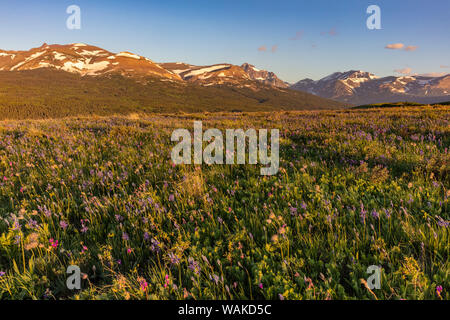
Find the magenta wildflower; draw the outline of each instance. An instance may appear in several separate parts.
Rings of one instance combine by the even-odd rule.
[[[148,284],[145,279],[144,279],[140,281],[140,289],[145,292],[147,290],[148,286]]]
[[[168,288],[167,287],[170,282],[169,279],[169,275],[167,274],[165,277],[165,278],[164,288]]]
[[[59,243],[58,240],[54,240],[52,237],[50,240],[49,238],[49,241],[51,248],[57,248]]]

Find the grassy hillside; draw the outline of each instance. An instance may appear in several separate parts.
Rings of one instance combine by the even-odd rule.
[[[39,70],[12,72],[0,71],[0,119],[51,118],[94,114],[101,115],[159,112],[243,111],[301,110],[310,109],[330,109],[343,107],[343,103],[327,100],[310,94],[289,90],[278,90],[263,86],[257,91],[247,88],[238,88],[229,86],[213,87],[203,87],[187,83],[164,81],[150,78],[142,79],[141,83],[115,74],[108,77],[81,77],[77,75],[55,70],[41,69]]]

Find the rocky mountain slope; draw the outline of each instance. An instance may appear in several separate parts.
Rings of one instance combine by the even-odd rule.
[[[347,103],[358,105],[376,103],[406,101],[412,101],[422,103],[430,103],[448,100],[450,96],[450,74],[439,77],[413,76],[405,76],[397,77],[393,76],[380,78],[368,72],[351,70],[347,72],[337,72],[330,75],[317,81],[306,79],[302,80],[291,86],[292,89],[306,92],[327,98]]]
[[[110,74],[119,74],[130,77],[139,78],[145,76],[151,76],[176,81],[184,81],[205,86],[222,85],[232,85],[240,87],[250,87],[254,89],[258,88],[257,83],[263,84],[277,88],[288,88],[287,84],[279,79],[274,73],[259,69],[247,63],[239,66],[226,63],[206,66],[196,66],[184,63],[156,63],[149,59],[129,52],[121,52],[116,54],[95,46],[80,43],[64,45],[49,45],[44,43],[41,47],[31,49],[27,51],[10,51],[0,50],[0,71],[19,71],[49,68],[79,74],[83,76],[98,76]]]
[[[179,62],[177,63],[161,63],[160,66],[180,76],[183,80],[205,86],[226,84],[239,85],[245,86],[250,84],[248,82],[252,80],[250,76],[240,67],[230,64],[221,64],[206,66],[194,66]]]
[[[275,74],[275,73],[264,70],[257,69],[256,67],[250,64],[246,63],[244,63],[241,67],[249,76],[252,80],[260,81],[261,82],[265,84],[274,86],[276,87],[285,88],[289,87],[289,84],[279,79]]]
[[[86,75],[96,76],[111,73],[117,73],[127,76],[155,76],[175,80],[182,80],[178,75],[163,68],[149,59],[127,52],[122,52],[115,54],[100,48],[93,46],[80,43],[79,44],[59,45],[50,45],[44,44],[40,47],[32,49],[28,51],[8,51],[0,50],[0,70],[9,71],[15,71],[32,70],[42,68],[48,68]]]

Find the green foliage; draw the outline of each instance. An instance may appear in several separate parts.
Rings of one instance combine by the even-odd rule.
[[[412,102],[398,102],[394,103],[384,103],[372,104],[357,106],[356,106],[351,109],[362,109],[381,108],[386,108],[405,107],[418,106],[422,106],[423,104]]]

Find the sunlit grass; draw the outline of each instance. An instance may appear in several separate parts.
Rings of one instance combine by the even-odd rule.
[[[233,114],[229,113],[173,116],[145,115],[30,121],[0,121],[0,299],[71,299],[356,299],[449,299],[449,179],[450,109],[446,107],[400,109]],[[180,127],[192,129],[194,119],[202,119],[204,128],[280,128],[280,172],[275,176],[265,177],[259,176],[259,166],[248,165],[222,166],[172,166],[170,155],[172,129]],[[371,293],[360,281],[368,277],[366,270],[369,265],[382,265],[382,288]],[[69,265],[79,265],[84,275],[81,292],[66,289],[66,270]]]

